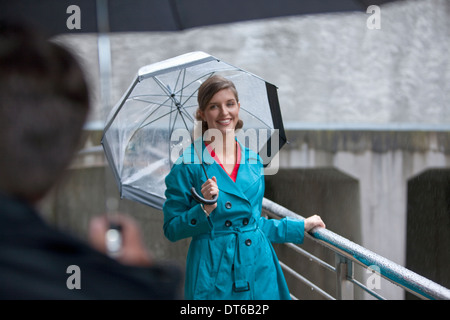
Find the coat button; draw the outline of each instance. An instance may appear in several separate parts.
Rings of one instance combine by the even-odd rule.
[[[225,203],[225,207],[228,209],[230,209],[232,206],[231,201],[230,203],[229,201]]]
[[[225,226],[228,227],[232,226],[232,222],[228,220],[225,222]]]
[[[243,225],[245,225],[243,226],[248,225],[249,221],[247,218],[244,218],[243,221]]]
[[[252,242],[250,239],[246,239],[248,240],[245,240],[245,244],[248,246],[249,246],[253,243]]]
[[[196,219],[192,219],[191,222],[192,225],[196,225],[196,221],[197,223]]]

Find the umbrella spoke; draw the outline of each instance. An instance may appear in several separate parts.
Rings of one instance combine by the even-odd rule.
[[[176,112],[174,116],[174,120],[169,122],[169,136],[170,138],[172,134],[175,127],[176,122],[178,117],[179,112]],[[173,109],[175,110],[173,111],[179,111],[177,110]]]
[[[184,115],[183,114],[192,122],[190,123],[194,123],[194,120],[190,114],[185,111],[187,110],[181,109],[180,111],[180,115]]]
[[[156,104],[159,106],[155,108],[148,116],[143,119],[138,127],[139,128],[141,128],[143,123],[152,116],[155,112],[159,110],[161,106],[164,106],[164,102],[165,103],[170,99],[166,99],[163,103],[162,105]],[[168,114],[167,112],[166,116]],[[155,122],[157,120],[156,118]]]
[[[180,96],[180,102],[182,101],[183,97],[183,91],[185,87],[184,84],[185,83],[186,69],[182,69],[184,70],[183,74],[183,78],[181,87]],[[181,72],[180,73],[181,75]]]
[[[167,99],[163,102],[159,102],[147,100],[141,99],[131,99],[134,101],[143,102],[148,104],[149,106],[150,104],[157,105],[159,107],[172,107],[172,104],[166,104],[167,101],[169,101],[169,99]]]
[[[135,95],[128,98],[127,100],[129,99],[133,99],[137,97],[167,97],[167,94],[141,94],[139,95]]]
[[[133,139],[140,130],[147,126],[164,117],[170,114],[176,110],[172,110],[167,113],[149,122],[144,125],[143,124],[143,123],[145,120],[142,122],[141,123],[133,133],[129,139],[128,138],[128,142],[133,140]],[[145,118],[148,119],[148,118],[149,117]]]
[[[173,109],[164,114],[154,119],[153,119],[149,122],[144,125],[142,125],[143,121],[141,124],[138,128],[139,129],[143,128],[163,118],[167,116],[172,114],[173,112],[178,111],[175,109]],[[148,120],[148,117],[147,118]]]
[[[196,108],[199,106],[196,104],[193,105],[183,106],[184,111],[185,109],[194,108],[195,107]]]
[[[131,101],[135,101],[144,102],[151,104],[162,105],[169,100],[169,97],[166,95],[141,95],[139,96],[134,96],[127,99],[127,102],[131,100]],[[155,99],[145,99],[145,97],[154,98],[167,98],[163,102],[154,100]]]
[[[182,72],[184,71],[182,83],[182,87],[181,91],[183,89],[184,79],[186,71],[186,69],[184,69],[180,70],[180,71],[177,78],[173,91],[175,92],[178,85],[179,80]]]
[[[253,117],[258,120],[263,124],[269,128],[272,127],[265,122],[267,121],[265,121],[255,114],[256,113],[251,112],[244,108],[241,109],[246,112]]]
[[[207,79],[211,77],[216,72],[212,72],[210,73],[209,73],[200,77],[199,77],[192,81],[188,84],[182,87],[184,88],[181,89],[189,87],[191,85],[201,79],[207,77]],[[182,105],[191,99],[198,91],[199,87],[197,87],[190,96],[186,99]]]
[[[164,84],[157,76],[154,76],[153,78],[158,85],[168,97],[170,97],[172,93],[169,89],[170,89],[170,87],[165,85]]]

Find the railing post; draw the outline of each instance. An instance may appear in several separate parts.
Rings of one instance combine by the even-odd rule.
[[[354,289],[352,283],[348,279],[353,279],[353,262],[344,257],[336,252],[336,298],[339,300],[354,300]]]

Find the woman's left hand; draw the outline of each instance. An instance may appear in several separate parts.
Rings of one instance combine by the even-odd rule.
[[[313,228],[320,227],[324,228],[326,227],[324,222],[322,221],[321,217],[317,215],[312,215],[314,216],[309,217],[304,220],[305,232],[307,232],[313,229]]]

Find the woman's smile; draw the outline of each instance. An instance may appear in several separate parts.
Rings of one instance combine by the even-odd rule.
[[[221,125],[226,126],[228,126],[232,121],[232,119],[230,118],[226,119],[216,121]]]
[[[205,110],[201,112],[203,120],[207,122],[209,129],[217,129],[224,133],[227,130],[235,128],[237,123],[239,119],[239,113],[240,105],[235,96],[232,90],[228,89],[224,89],[219,91],[212,97]]]

